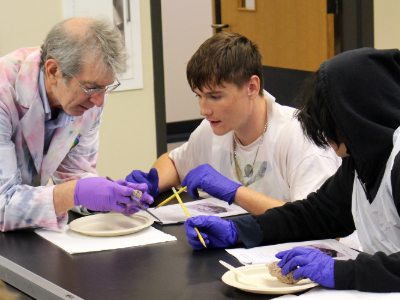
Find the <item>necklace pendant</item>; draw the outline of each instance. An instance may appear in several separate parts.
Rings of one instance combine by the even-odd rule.
[[[253,166],[249,164],[247,164],[244,168],[245,177],[252,177],[253,175]]]

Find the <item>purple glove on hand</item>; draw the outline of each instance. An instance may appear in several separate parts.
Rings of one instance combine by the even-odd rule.
[[[238,234],[236,229],[232,221],[223,219],[219,217],[213,216],[196,216],[198,217],[188,218],[184,225],[186,230],[186,233],[188,237],[188,241],[191,245],[193,249],[197,250],[204,249],[204,247],[199,240],[198,235],[194,227],[197,227],[201,234],[208,248],[222,248],[229,247],[236,244],[238,240]]]
[[[192,170],[188,173],[182,182],[182,186],[187,186],[187,191],[192,198],[199,198],[197,188],[200,188],[207,193],[213,197],[220,199],[232,204],[237,190],[242,185],[235,182],[227,178],[218,172],[212,167],[208,164],[203,164]]]
[[[107,211],[114,210],[114,211],[126,214],[133,214],[139,211],[139,207],[130,197],[136,189],[141,190],[142,192],[142,196],[140,201],[142,205],[149,205],[154,201],[152,197],[147,194],[147,184],[135,184],[129,183],[124,180],[120,180],[113,182],[101,177],[91,177],[89,178],[79,179],[76,184],[74,196],[74,201],[75,205],[81,205],[91,210],[98,211]]]
[[[154,201],[153,197],[147,193],[148,189],[148,187],[146,183],[131,183],[121,179],[115,182],[119,184],[120,185],[130,187],[134,189],[134,190],[138,190],[142,192],[142,195],[139,200],[138,198],[134,197],[135,199],[140,202],[140,204],[146,208],[148,208],[150,204],[152,204]],[[136,206],[140,209],[140,207],[136,205],[136,202],[135,205]],[[133,197],[136,194],[134,193],[133,193]]]
[[[293,273],[293,277],[295,280],[301,277],[306,277],[326,287],[333,288],[335,287],[334,274],[334,266],[335,260],[331,257],[318,250],[301,247],[297,247],[290,250],[283,251],[276,254],[276,257],[280,259],[278,266],[282,268],[282,275],[287,275],[292,270],[298,267]]]
[[[148,194],[155,198],[159,195],[159,179],[157,169],[153,168],[148,172],[150,173],[145,173],[139,170],[135,170],[130,173],[126,178],[125,180],[132,183],[146,183],[148,187]]]

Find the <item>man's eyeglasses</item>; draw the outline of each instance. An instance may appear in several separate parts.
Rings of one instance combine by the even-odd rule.
[[[88,98],[99,95],[100,94],[103,92],[106,94],[114,90],[121,85],[121,84],[116,77],[117,84],[107,86],[104,88],[99,88],[91,89],[87,90],[74,76],[72,76],[77,82],[80,86],[85,92],[85,97]]]

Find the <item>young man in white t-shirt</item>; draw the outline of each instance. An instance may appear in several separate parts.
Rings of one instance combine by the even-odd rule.
[[[293,116],[295,109],[277,104],[274,97],[262,89],[263,83],[261,56],[256,45],[245,37],[234,33],[222,32],[206,40],[191,58],[187,66],[187,76],[189,84],[198,98],[201,114],[206,118],[191,135],[189,141],[180,147],[161,156],[155,163],[149,173],[135,170],[125,178],[129,182],[148,183],[150,194],[154,197],[174,186],[187,186],[188,193],[194,198],[198,197],[197,187],[212,196],[226,201],[230,204],[234,202],[253,214],[260,214],[270,208],[282,205],[287,202],[305,198],[310,193],[317,190],[328,177],[335,173],[341,162],[332,149],[324,150],[310,143],[304,136],[299,122]]]

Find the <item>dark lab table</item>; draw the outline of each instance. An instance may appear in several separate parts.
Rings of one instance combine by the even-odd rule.
[[[0,255],[30,271],[44,278],[83,299],[180,299],[270,299],[279,295],[262,295],[245,292],[229,286],[222,282],[221,277],[227,271],[218,261],[223,260],[236,267],[241,266],[238,260],[230,255],[223,249],[213,249],[194,251],[188,243],[183,224],[169,225],[162,226],[155,223],[153,227],[176,237],[178,241],[107,251],[84,253],[71,255],[45,239],[36,234],[31,230],[21,230],[10,232],[0,233]],[[158,203],[167,198],[170,194],[165,193],[154,202]],[[182,193],[181,198],[185,201],[191,199],[186,193]],[[77,214],[70,212],[70,219],[78,218]],[[7,282],[7,277],[1,279]]]

